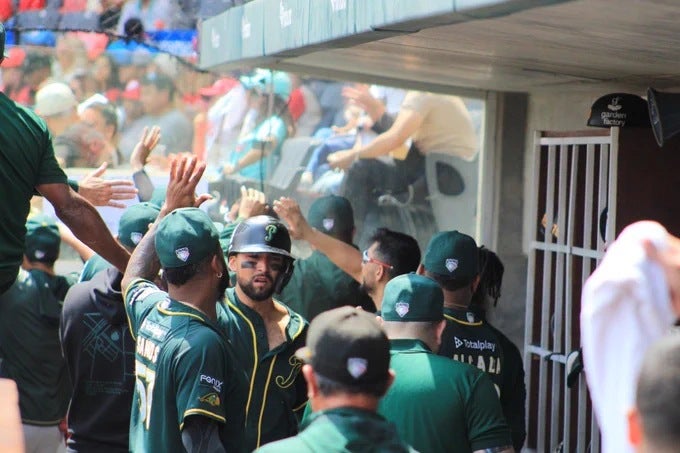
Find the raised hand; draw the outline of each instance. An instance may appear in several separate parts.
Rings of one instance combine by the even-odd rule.
[[[159,142],[161,135],[159,126],[154,126],[150,128],[146,127],[143,130],[140,140],[136,145],[131,156],[130,161],[133,171],[137,171],[142,170],[147,163],[149,158],[149,156]]]
[[[313,231],[312,227],[308,224],[301,211],[298,203],[293,199],[285,197],[281,197],[280,199],[275,201],[273,206],[274,210],[279,216],[288,226],[290,236],[294,239],[306,239]]]
[[[197,196],[195,193],[197,185],[201,178],[206,167],[204,162],[198,163],[197,158],[184,155],[172,160],[170,166],[170,179],[167,188],[166,200],[162,209],[166,214],[178,208],[191,207],[198,207],[204,202],[212,198],[209,194],[204,194]]]
[[[241,186],[241,199],[239,207],[238,217],[244,219],[263,214],[265,213],[266,204],[266,199],[264,193],[252,188],[247,189],[245,186]]]

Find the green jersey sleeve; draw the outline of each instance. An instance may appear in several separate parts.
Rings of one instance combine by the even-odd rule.
[[[132,337],[136,340],[137,333],[140,327],[142,322],[157,303],[168,298],[167,293],[161,290],[153,283],[147,280],[141,279],[137,279],[132,281],[125,291],[124,298],[125,308]]]
[[[44,143],[42,144],[43,150],[42,158],[39,163],[39,168],[37,173],[35,185],[58,183],[67,183],[67,177],[57,162],[52,144],[51,136],[47,132],[43,138]]]
[[[484,373],[476,371],[476,378],[472,388],[472,392],[465,406],[467,425],[471,449],[473,451],[512,445],[510,431],[503,415],[499,398],[491,379]]]
[[[176,401],[177,413],[179,418],[178,423],[181,429],[186,418],[193,415],[205,416],[221,423],[226,423],[226,417],[224,399],[228,382],[226,359],[227,354],[222,342],[224,341],[215,331],[203,328],[187,335],[178,354],[175,358],[173,368],[174,380],[176,387]]]

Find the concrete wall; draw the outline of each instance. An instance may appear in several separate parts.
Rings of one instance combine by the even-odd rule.
[[[523,348],[526,289],[526,278],[527,260],[521,246],[523,234],[522,225],[524,173],[525,135],[527,117],[528,97],[524,94],[505,93],[498,96],[499,116],[497,135],[499,146],[496,152],[500,152],[500,178],[498,182],[498,233],[496,241],[496,252],[503,263],[505,269],[501,294],[497,307],[489,307],[489,317],[492,323],[503,332],[521,349]]]

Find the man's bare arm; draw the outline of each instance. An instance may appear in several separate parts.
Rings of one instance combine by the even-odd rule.
[[[319,231],[311,227],[307,222],[301,212],[299,206],[295,200],[283,197],[274,202],[274,210],[288,225],[291,236],[295,239],[302,239],[307,241],[316,249],[325,255],[337,266],[361,284],[362,262],[361,252],[349,244],[334,238]]]
[[[96,252],[122,272],[125,270],[129,257],[129,253],[113,238],[104,222],[97,211],[88,201],[71,189],[68,185],[59,183],[38,185],[36,188],[54,207],[57,215],[81,241]]]

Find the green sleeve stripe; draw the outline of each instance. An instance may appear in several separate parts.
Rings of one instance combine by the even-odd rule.
[[[184,421],[188,416],[193,415],[199,415],[208,417],[218,421],[221,423],[226,423],[226,418],[217,414],[203,409],[197,408],[186,410],[183,416],[183,422],[179,425],[180,431],[183,429]]]

